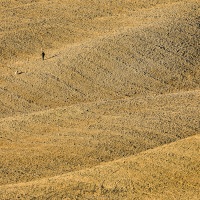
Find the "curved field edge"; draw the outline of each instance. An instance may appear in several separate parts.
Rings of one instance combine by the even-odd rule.
[[[0,186],[0,197],[3,199],[15,199],[19,198],[24,199],[31,199],[33,198],[42,199],[46,198],[51,199],[57,198],[58,199],[120,199],[186,199],[197,199],[200,193],[199,184],[200,169],[199,166],[200,160],[199,156],[200,142],[200,135],[196,135],[191,137],[147,151],[141,153],[135,156],[132,156],[108,163],[102,164],[93,168],[74,172],[46,179],[42,179],[37,181],[10,185]]]
[[[14,183],[34,180],[45,177],[49,177],[90,167],[109,161],[136,154],[146,150],[184,138],[199,133],[200,105],[199,106],[200,90],[162,95],[152,95],[144,97],[130,98],[112,101],[102,101],[90,103],[82,103],[70,106],[17,116],[5,118],[0,120],[0,157],[1,169],[0,184]]]

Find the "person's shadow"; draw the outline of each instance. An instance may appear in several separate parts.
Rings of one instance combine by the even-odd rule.
[[[58,56],[60,54],[56,54],[50,57],[47,57],[45,60],[51,59]]]

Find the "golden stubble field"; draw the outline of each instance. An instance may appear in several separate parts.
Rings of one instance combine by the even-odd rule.
[[[200,126],[200,47],[200,2],[196,0],[123,0],[110,1],[88,0],[83,1],[77,0],[19,0],[0,0],[0,147],[0,199],[120,199],[197,199],[200,195],[200,163],[199,154],[200,144],[199,140]],[[42,48],[46,54],[44,62],[41,58]]]

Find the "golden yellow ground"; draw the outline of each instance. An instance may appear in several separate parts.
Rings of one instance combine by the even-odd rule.
[[[188,199],[199,200],[199,178],[200,174],[199,167],[200,158],[199,157],[200,139],[199,135],[196,135],[183,140],[150,150],[141,153],[130,157],[120,159],[116,161],[105,163],[95,167],[73,172],[50,178],[45,178],[35,181],[25,183],[11,184],[0,186],[1,192],[1,198],[6,199],[13,199],[17,198],[26,199],[99,199],[115,199],[119,200],[124,199],[134,200],[147,199]]]
[[[199,153],[200,145],[199,139],[200,127],[200,37],[200,0],[118,0],[114,1],[102,0],[55,0],[0,0],[0,199],[125,199],[197,199],[200,195],[199,175],[200,167]],[[41,52],[42,48],[46,54],[45,61],[41,60]]]

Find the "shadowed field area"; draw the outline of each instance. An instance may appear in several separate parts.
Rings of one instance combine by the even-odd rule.
[[[0,199],[142,199],[197,199],[200,194],[199,187],[199,169],[200,97],[200,2],[196,0],[140,0],[109,1],[87,0],[19,0],[0,0],[0,163]],[[43,62],[41,55],[43,49],[45,53],[45,58]]]
[[[33,198],[42,199],[53,198],[62,199],[143,199],[188,199],[188,197],[197,200],[200,193],[199,184],[199,151],[200,143],[198,135],[167,145],[143,152],[139,154],[115,161],[102,164],[93,168],[69,173],[54,177],[37,181],[10,185],[0,186],[1,191],[0,195],[3,199],[18,198],[32,199]]]

